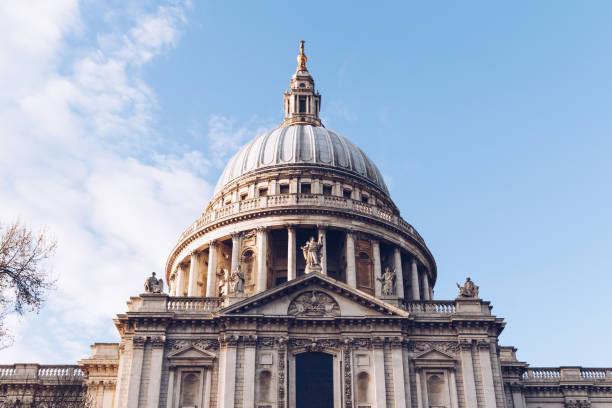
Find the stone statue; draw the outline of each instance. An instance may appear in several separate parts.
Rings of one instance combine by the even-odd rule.
[[[245,280],[244,275],[241,270],[241,265],[238,265],[236,269],[232,273],[230,277],[230,282],[231,290],[233,294],[244,294],[244,284]]]
[[[465,284],[462,286],[458,283],[457,282],[457,286],[459,289],[459,297],[476,298],[478,298],[478,295],[479,287],[472,282],[469,276],[468,278],[467,276]]]
[[[311,235],[309,241],[305,245],[301,247],[306,263],[305,273],[315,272],[319,272],[322,270],[321,265],[321,254],[322,244],[319,239],[318,243]]]
[[[385,271],[380,275],[382,276],[377,278],[382,284],[382,296],[390,296],[394,295],[395,289],[395,284],[396,274],[395,269],[390,269],[389,267],[385,267]]]
[[[163,281],[162,279],[158,279],[155,277],[157,273],[153,272],[152,271],[152,275],[148,278],[146,280],[144,285],[145,291],[145,293],[163,293]]]
[[[223,268],[220,267],[217,273],[217,289],[218,297],[222,297],[226,295],[227,295],[227,289],[228,277],[227,270]]]

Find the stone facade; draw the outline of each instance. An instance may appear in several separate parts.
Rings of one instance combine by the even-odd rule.
[[[129,300],[127,312],[118,315],[114,322],[122,341],[118,344],[94,344],[92,357],[79,361],[78,366],[52,367],[19,364],[0,368],[1,403],[12,406],[64,406],[57,401],[69,394],[70,403],[101,408],[121,407],[294,408],[309,406],[341,408],[612,407],[612,369],[587,369],[579,367],[532,368],[516,359],[516,349],[497,344],[506,322],[492,314],[490,303],[478,298],[478,287],[468,278],[455,300],[433,300],[437,274],[436,263],[419,232],[402,219],[374,163],[349,140],[322,127],[319,115],[321,100],[307,67],[302,43],[297,70],[284,97],[285,119],[280,127],[253,140],[230,161],[201,217],[185,230],[170,254],[164,272],[169,294],[163,293],[163,283],[153,276],[146,280],[146,292]]]

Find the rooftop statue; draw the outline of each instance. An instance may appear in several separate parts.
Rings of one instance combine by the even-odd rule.
[[[321,272],[321,254],[322,244],[319,239],[319,241],[315,241],[312,235],[309,240],[305,245],[301,247],[306,263],[305,273],[317,272]]]
[[[145,293],[163,293],[163,281],[162,279],[158,279],[155,277],[157,273],[153,272],[152,271],[152,275],[148,278],[146,280],[144,285],[145,291]]]
[[[382,296],[390,296],[394,295],[395,289],[395,284],[396,274],[395,269],[391,269],[387,266],[381,276],[377,278],[382,284]]]
[[[479,287],[472,282],[469,276],[468,278],[467,276],[465,284],[462,286],[457,283],[457,287],[459,288],[459,297],[470,298],[478,298],[478,295]]]

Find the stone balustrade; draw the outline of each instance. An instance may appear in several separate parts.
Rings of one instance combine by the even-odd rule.
[[[416,314],[452,314],[456,313],[456,305],[454,301],[404,301],[404,307],[409,313]]]
[[[0,380],[7,379],[19,379],[19,378],[32,380],[43,379],[47,380],[48,379],[71,380],[84,378],[84,373],[80,367],[76,365],[49,365],[27,364],[15,364],[13,365],[0,365]]]
[[[321,207],[346,211],[379,220],[398,228],[422,243],[425,243],[419,233],[408,223],[399,216],[379,207],[348,198],[318,194],[284,194],[280,195],[273,195],[244,200],[226,205],[217,209],[211,209],[207,211],[181,234],[181,241],[195,232],[211,224],[236,215],[250,212],[283,207],[302,207],[314,208]]]
[[[223,298],[215,297],[168,297],[167,310],[172,312],[189,313],[213,312],[221,308],[223,304]]]
[[[612,368],[594,368],[572,367],[533,367],[527,368],[523,375],[523,380],[530,381],[551,381],[574,380],[608,380],[612,381]]]

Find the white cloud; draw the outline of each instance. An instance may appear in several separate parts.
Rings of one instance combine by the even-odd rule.
[[[0,151],[0,211],[4,217],[18,217],[34,226],[47,225],[60,244],[53,262],[58,279],[58,290],[50,294],[48,303],[40,316],[27,315],[25,319],[9,319],[17,339],[14,346],[0,352],[0,361],[7,363],[18,361],[69,363],[86,356],[89,342],[109,340],[114,332],[111,316],[126,309],[124,301],[141,290],[145,276],[152,270],[162,270],[168,252],[183,227],[189,225],[202,210],[212,187],[201,177],[207,161],[200,152],[186,151],[180,158],[155,151],[157,145],[154,116],[157,104],[155,94],[142,78],[140,67],[176,45],[185,21],[186,5],[173,3],[139,15],[130,27],[109,27],[110,35],[98,35],[97,46],[84,49],[68,65],[63,52],[69,35],[79,35],[84,26],[77,1],[10,1],[0,6],[0,76],[3,80],[0,91],[0,134],[3,147]]]

